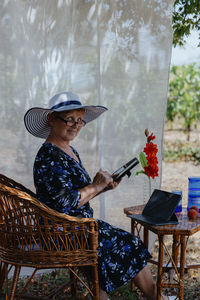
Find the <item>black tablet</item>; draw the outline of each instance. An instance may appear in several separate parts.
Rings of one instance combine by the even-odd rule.
[[[136,166],[138,163],[139,165],[139,161],[136,157],[134,158],[125,164],[120,168],[113,173],[112,176],[114,180],[115,181],[116,181],[120,180],[123,176],[127,175],[129,177],[131,174],[130,170]]]

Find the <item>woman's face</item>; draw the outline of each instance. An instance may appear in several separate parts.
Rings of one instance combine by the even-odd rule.
[[[64,141],[70,142],[71,141],[77,136],[82,127],[82,122],[84,115],[84,111],[85,110],[82,109],[78,110],[73,110],[69,112],[65,111],[57,113],[50,114],[49,117],[49,123],[51,127],[51,135]]]

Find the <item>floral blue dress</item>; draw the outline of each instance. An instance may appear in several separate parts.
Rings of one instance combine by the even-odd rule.
[[[34,182],[38,199],[50,207],[58,211],[72,216],[85,217],[93,217],[93,210],[88,202],[79,208],[77,208],[80,201],[80,194],[79,189],[91,183],[91,179],[84,168],[77,152],[73,147],[72,149],[79,160],[79,163],[56,146],[50,143],[44,143],[37,154],[34,165]],[[151,256],[139,238],[121,229],[115,227],[101,220],[97,220],[99,229],[98,242],[98,267],[100,287],[108,293],[129,281],[136,276],[139,271],[143,269]]]

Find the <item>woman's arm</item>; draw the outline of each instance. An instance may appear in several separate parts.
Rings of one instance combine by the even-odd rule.
[[[86,203],[99,194],[108,190],[110,190],[116,188],[119,183],[120,182],[115,182],[112,177],[111,174],[106,171],[99,170],[95,176],[93,180],[92,184],[89,185],[84,187],[84,188],[79,189],[79,191],[81,195],[80,203],[79,203],[78,207],[80,207]]]
[[[83,185],[85,187],[78,187],[79,181],[78,177],[82,176],[81,169],[75,169],[75,166],[60,159],[59,154],[54,155],[50,152],[47,152],[36,159],[34,166],[34,177],[37,194],[40,200],[47,205],[56,210],[64,213],[68,213],[72,209],[80,208],[82,206],[90,200],[99,194],[107,190],[115,188],[117,184],[113,182],[112,176],[108,172],[100,170],[95,176],[92,182],[85,177],[82,177],[89,182]],[[81,180],[81,184],[83,183]]]

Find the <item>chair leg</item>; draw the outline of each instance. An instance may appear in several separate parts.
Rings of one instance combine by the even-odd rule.
[[[10,295],[9,300],[14,300],[15,294],[16,289],[19,276],[21,268],[20,266],[15,266],[15,270],[14,273],[11,287],[10,291]]]
[[[71,276],[70,275],[71,287],[72,295],[77,299],[86,299],[87,295],[91,294],[92,299],[99,300],[99,291],[98,278],[98,274],[97,267],[95,266],[89,266],[82,269],[81,269],[80,276],[82,273],[83,277],[82,279],[77,272],[80,271],[79,267],[78,269],[70,267],[71,268],[69,268]],[[82,291],[80,296],[78,286],[78,281],[80,281],[85,288],[84,292]]]
[[[72,281],[71,286],[71,293],[73,297],[76,297],[77,293],[77,279],[73,272],[69,269],[70,275],[70,280]]]
[[[2,292],[2,290],[5,279],[6,274],[7,266],[4,262],[0,262],[0,295]]]
[[[93,285],[93,291],[94,295],[93,300],[99,300],[99,287],[98,274],[98,270],[97,265],[93,266],[92,267],[93,283],[94,287]]]

